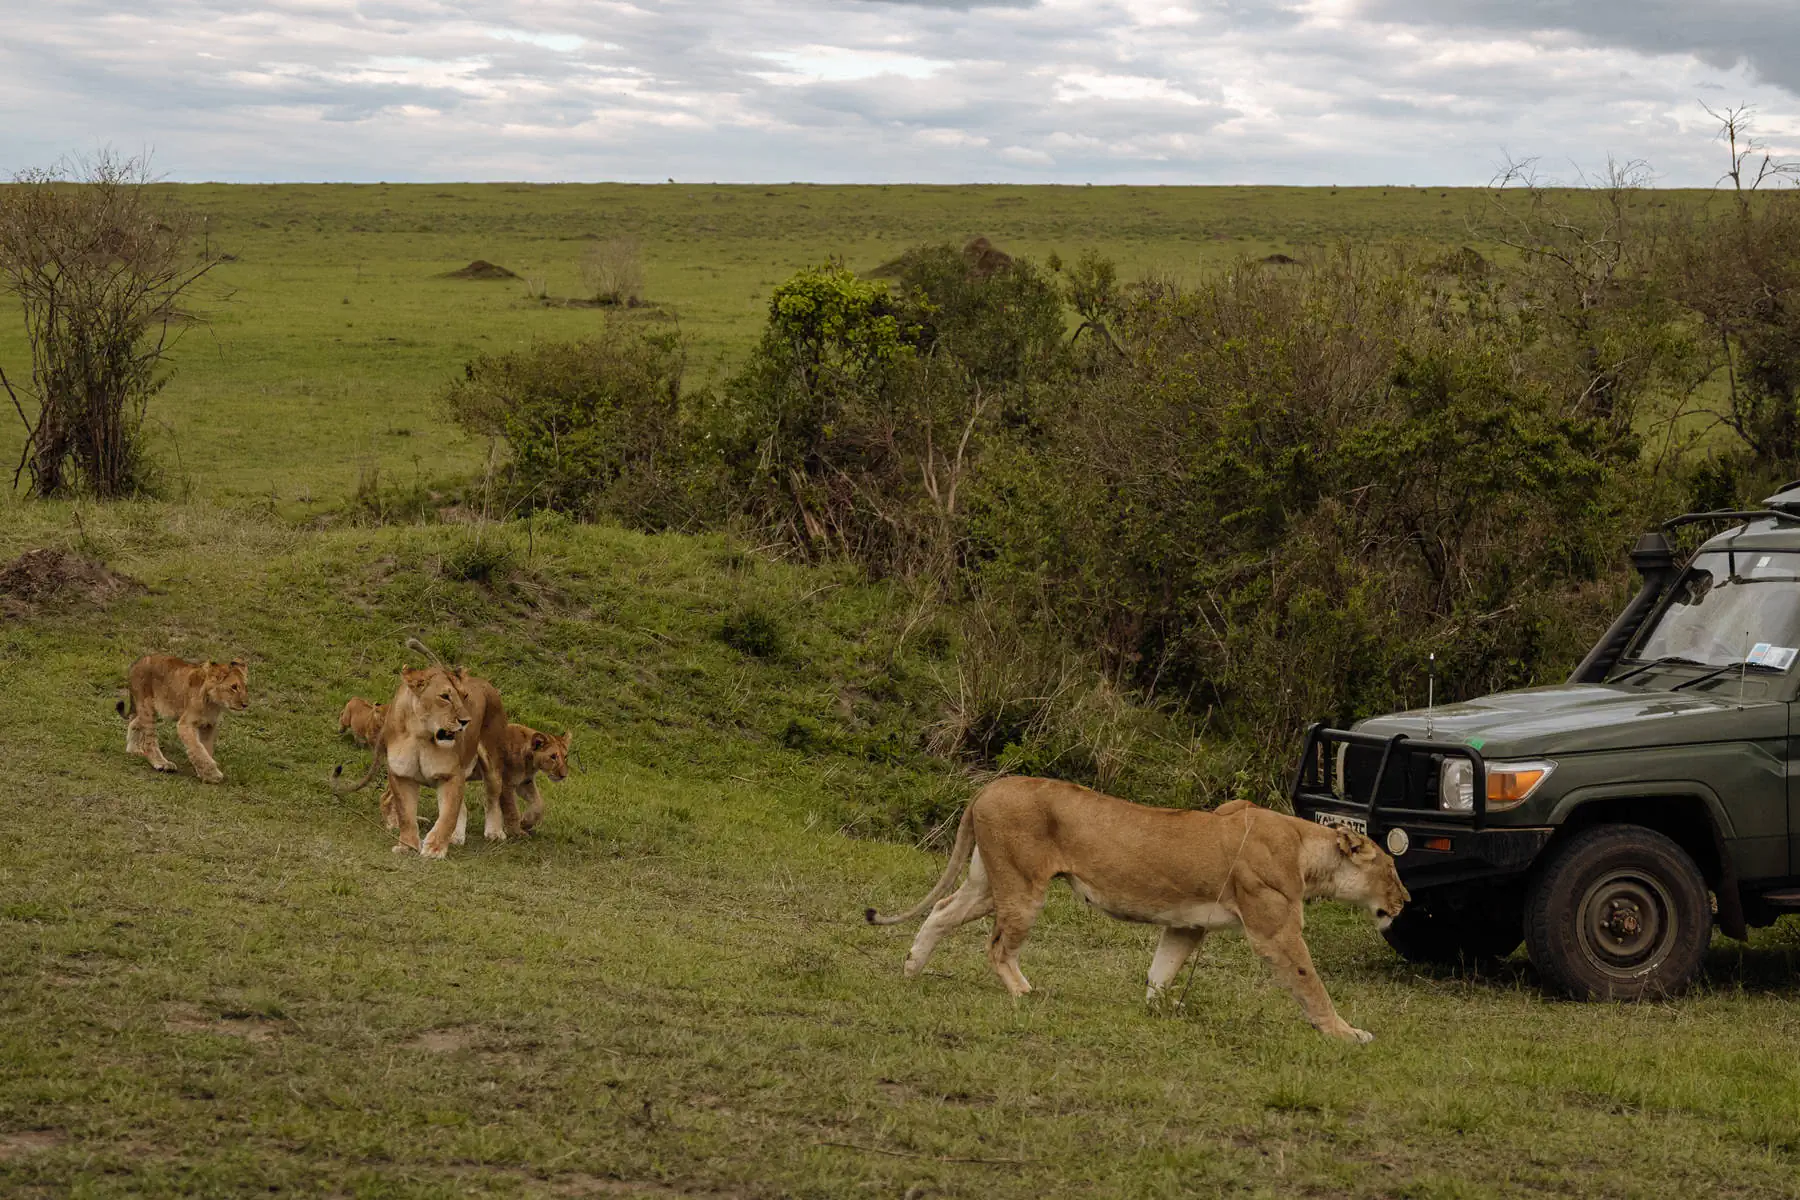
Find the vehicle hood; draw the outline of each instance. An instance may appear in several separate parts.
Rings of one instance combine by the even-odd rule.
[[[1479,750],[1486,758],[1507,758],[1785,737],[1788,729],[1785,703],[1753,699],[1739,706],[1738,698],[1592,684],[1575,684],[1516,690],[1437,707],[1428,715],[1423,709],[1382,716],[1357,723],[1356,730],[1383,735],[1405,733],[1409,738],[1463,743]]]

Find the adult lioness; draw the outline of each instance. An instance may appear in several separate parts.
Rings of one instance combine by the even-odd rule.
[[[352,697],[346,704],[340,715],[339,732],[348,731],[357,744],[367,746],[372,744],[376,733],[384,723],[387,709],[386,704],[373,704],[361,697]]]
[[[1031,990],[1017,958],[1055,878],[1066,877],[1078,897],[1113,916],[1164,927],[1148,973],[1148,997],[1159,997],[1211,929],[1241,926],[1250,944],[1300,1002],[1313,1026],[1329,1036],[1365,1043],[1373,1036],[1342,1021],[1317,975],[1302,933],[1304,900],[1326,897],[1368,907],[1383,928],[1410,898],[1387,854],[1362,834],[1327,828],[1236,800],[1212,812],[1148,808],[1066,782],[1009,777],[986,786],[965,809],[946,871],[924,900],[907,912],[887,917],[867,909],[870,923],[894,924],[931,909],[906,958],[904,972],[909,979],[921,972],[940,938],[965,923],[993,913],[997,919],[988,952],[991,966],[1015,997]],[[970,873],[959,891],[941,900],[966,862]]]
[[[554,781],[560,782],[567,777],[571,735],[552,736],[515,722],[506,726],[498,772],[488,772],[485,763],[477,763],[470,780],[484,780],[488,804],[484,825],[490,838],[496,825],[496,808],[506,833],[529,832],[541,821],[545,803],[536,786],[536,776],[541,772]],[[519,804],[521,798],[527,805],[521,813]]]
[[[159,771],[172,772],[177,769],[161,752],[156,733],[157,718],[176,717],[178,734],[199,779],[218,784],[224,777],[213,756],[213,747],[224,710],[242,710],[248,706],[246,662],[242,661],[193,663],[170,655],[146,655],[135,661],[128,673],[128,700],[119,700],[115,709],[128,721],[126,752],[143,756]]]
[[[500,695],[487,680],[439,664],[419,670],[402,668],[400,685],[389,703],[385,721],[374,737],[370,768],[359,781],[349,784],[333,783],[333,790],[344,795],[368,785],[385,764],[394,796],[393,814],[400,840],[395,852],[416,850],[426,858],[444,858],[458,828],[463,811],[465,784],[481,755],[497,762],[507,721]],[[417,813],[420,786],[433,786],[438,792],[438,815],[422,844],[418,836]]]

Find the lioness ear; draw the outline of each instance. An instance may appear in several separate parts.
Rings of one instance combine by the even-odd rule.
[[[549,744],[549,740],[540,732],[534,734],[531,740],[531,750],[535,752],[541,750]]]
[[[244,669],[247,665],[246,661],[241,658],[235,658],[227,664],[233,668]]]

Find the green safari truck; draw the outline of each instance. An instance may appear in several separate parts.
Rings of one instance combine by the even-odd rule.
[[[1575,997],[1626,999],[1676,994],[1694,979],[1715,926],[1734,939],[1800,905],[1800,537],[1800,481],[1751,510],[1688,514],[1643,537],[1631,554],[1644,586],[1566,682],[1364,720],[1345,730],[1317,725],[1308,730],[1292,789],[1293,809],[1304,818],[1366,832],[1391,853],[1413,900],[1383,935],[1409,961],[1477,964],[1505,957],[1523,943],[1546,985]],[[1679,566],[1664,532],[1701,521],[1728,524]]]

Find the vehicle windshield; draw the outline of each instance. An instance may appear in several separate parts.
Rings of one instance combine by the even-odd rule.
[[[1723,666],[1747,662],[1785,671],[1794,661],[1800,642],[1800,553],[1720,551],[1697,554],[1659,617],[1639,638],[1630,661],[1645,662],[1673,658],[1708,666]]]

